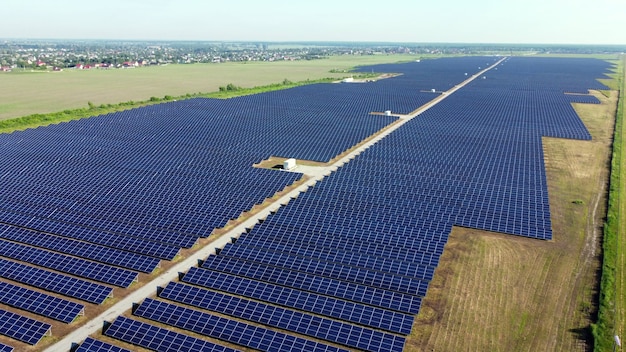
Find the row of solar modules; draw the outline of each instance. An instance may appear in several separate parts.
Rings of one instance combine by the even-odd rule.
[[[608,79],[607,73],[615,66],[603,60],[579,58],[575,59],[543,58],[533,57],[534,58],[517,57],[509,59],[499,66],[497,71],[489,73],[486,81],[480,84],[485,87],[494,87],[498,89],[525,90],[549,92],[588,94],[588,90],[607,90],[606,86],[599,82],[598,79]]]
[[[115,228],[109,226],[104,229],[127,233],[141,232],[142,227],[149,229],[144,236],[150,234],[157,240],[166,241],[178,235],[199,235],[207,236],[213,228],[223,226],[226,222],[212,226],[211,220],[216,212],[224,214],[221,220],[236,217],[243,211],[249,209],[250,205],[261,203],[272,191],[295,181],[299,176],[292,173],[282,173],[280,178],[270,171],[250,168],[249,172],[242,172],[241,178],[218,183],[211,179],[212,185],[203,186],[195,182],[187,186],[178,182],[175,175],[166,175],[170,178],[154,177],[148,182],[141,181],[142,175],[133,175],[125,171],[110,172],[105,176],[100,177],[97,182],[91,182],[93,172],[74,166],[63,168],[66,173],[71,167],[77,170],[66,174],[53,170],[42,171],[28,175],[15,175],[11,178],[5,177],[5,182],[11,182],[13,188],[4,191],[4,208],[11,211],[13,207],[22,212],[20,205],[26,206],[33,216],[49,215],[54,210],[58,211],[50,216],[65,221],[80,221],[72,218],[78,216],[83,225],[93,227],[102,226],[96,221],[103,220],[117,224]],[[246,187],[252,187],[250,191],[235,200],[225,189],[240,189]],[[9,163],[5,169],[20,169],[33,160]],[[65,187],[68,178],[78,184],[69,192]],[[14,192],[20,192],[19,198],[13,200]],[[173,203],[181,203],[182,208],[172,207]],[[216,204],[217,199],[223,199],[223,204]],[[87,219],[94,218],[95,223],[89,223]]]
[[[32,319],[1,309],[0,310],[0,334],[32,345],[36,344],[43,336],[51,334],[51,325]]]

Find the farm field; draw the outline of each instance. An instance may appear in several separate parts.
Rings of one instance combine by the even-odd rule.
[[[327,78],[340,78],[350,75],[345,73],[330,73],[331,70],[346,70],[358,65],[367,65],[392,62],[415,60],[419,56],[407,55],[373,55],[369,56],[334,56],[328,59],[305,61],[260,62],[155,66],[130,69],[102,70],[65,70],[61,72],[14,72],[0,74],[0,120],[18,117],[38,113],[47,113],[61,111],[67,109],[86,108],[89,101],[96,105],[105,104],[115,104],[128,101],[145,101],[152,97],[175,96],[200,92],[205,93],[217,91],[220,86],[225,86],[230,83],[245,88],[279,83],[286,79],[294,82]]]
[[[592,319],[598,276],[601,227],[605,212],[605,195],[617,93],[612,91],[609,99],[596,91],[595,96],[602,101],[602,105],[574,105],[592,135],[593,141],[580,141],[544,138],[544,145],[554,236],[553,241],[539,241],[462,228],[454,228],[441,261],[414,327],[413,334],[407,343],[407,351],[586,351],[591,344],[590,326]]]

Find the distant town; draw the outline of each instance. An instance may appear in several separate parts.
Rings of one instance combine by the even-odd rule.
[[[526,45],[486,44],[420,44],[315,42],[311,43],[260,43],[238,42],[171,42],[51,40],[20,40],[0,39],[0,70],[7,73],[16,70],[35,70],[58,71],[66,69],[121,69],[155,65],[264,61],[268,62],[277,61],[314,60],[323,59],[333,55],[425,54],[456,54],[469,55],[473,54],[558,53],[584,54],[593,53],[623,53],[626,49],[622,46]]]

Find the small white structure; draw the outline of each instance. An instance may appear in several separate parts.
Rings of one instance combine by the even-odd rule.
[[[468,73],[466,71],[465,76],[468,76]]]
[[[418,63],[422,61],[419,59],[416,60],[417,64]]]
[[[392,114],[391,110],[387,110],[384,112],[385,116],[391,116],[391,112]]]
[[[283,169],[286,170],[294,170],[296,167],[296,159],[292,158],[288,159],[283,162]]]
[[[354,78],[352,77],[347,77],[349,78],[345,78],[341,81],[344,83],[350,83],[354,82]]]
[[[433,93],[436,93],[436,89],[431,89],[432,94]]]

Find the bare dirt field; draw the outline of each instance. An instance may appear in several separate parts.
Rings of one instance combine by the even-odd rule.
[[[552,241],[535,240],[461,228],[453,230],[407,345],[406,351],[587,351],[591,349],[589,327],[596,309],[592,304],[596,295],[599,265],[598,251],[606,201],[606,185],[617,94],[611,91],[610,99],[596,92],[596,96],[602,101],[602,105],[574,105],[593,137],[593,141],[584,141],[544,138],[544,148],[554,237]]]

